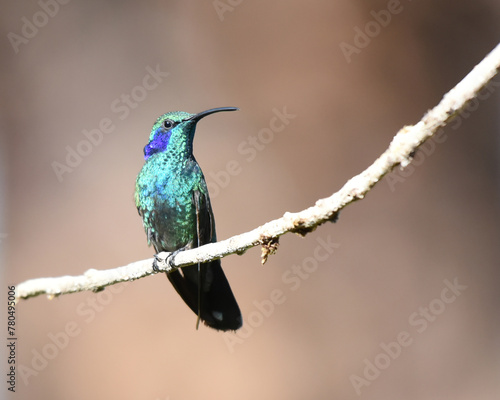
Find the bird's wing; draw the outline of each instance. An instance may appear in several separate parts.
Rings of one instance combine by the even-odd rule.
[[[201,315],[202,303],[204,296],[202,291],[208,291],[211,285],[213,278],[213,274],[207,274],[206,263],[202,268],[201,264],[197,264],[179,269],[168,274],[168,278],[178,293],[189,307],[206,323],[210,325],[209,320],[212,316]],[[198,190],[193,190],[192,200],[196,219],[196,232],[191,247],[197,247],[210,242],[215,234],[215,225],[212,216],[212,212],[208,197]]]
[[[182,275],[178,270],[168,274],[169,279],[177,291],[188,305],[206,325],[219,330],[236,330],[242,325],[241,313],[227,280],[221,267],[220,260],[215,260],[210,262],[182,268]],[[192,244],[194,248],[211,242],[216,241],[215,224],[209,198],[202,191],[195,190],[192,197],[196,216],[196,237]]]

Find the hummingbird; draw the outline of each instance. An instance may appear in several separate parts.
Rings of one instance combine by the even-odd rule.
[[[148,245],[152,245],[157,253],[164,251],[172,253],[170,257],[174,257],[179,252],[217,241],[214,218],[207,186],[203,173],[193,154],[193,142],[197,123],[206,116],[223,111],[237,111],[237,107],[221,107],[211,109],[195,114],[179,111],[169,112],[159,117],[152,128],[148,143],[144,148],[145,163],[136,180],[135,203],[147,236]],[[184,301],[198,317],[196,325],[197,329],[200,319],[207,326],[221,331],[236,330],[242,326],[242,318],[240,310],[227,279],[221,267],[220,258],[206,263],[201,263],[178,269],[166,274],[169,280]]]

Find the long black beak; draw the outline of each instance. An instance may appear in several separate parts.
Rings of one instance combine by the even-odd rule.
[[[186,120],[194,121],[198,121],[202,118],[211,114],[224,111],[236,111],[240,109],[236,107],[218,107],[220,108],[215,108],[200,112],[201,113],[196,114]]]

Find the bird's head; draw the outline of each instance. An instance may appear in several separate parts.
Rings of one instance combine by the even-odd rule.
[[[191,114],[186,112],[178,111],[169,112],[159,117],[153,126],[151,132],[149,139],[149,143],[144,147],[144,156],[146,160],[153,154],[166,151],[169,146],[174,146],[192,149],[192,143],[197,122],[204,117],[217,112],[226,111],[235,111],[239,109],[235,107],[221,107],[204,111],[197,114]]]

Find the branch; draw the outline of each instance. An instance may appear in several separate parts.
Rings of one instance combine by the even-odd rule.
[[[374,163],[361,173],[347,181],[341,189],[329,197],[317,201],[315,205],[295,214],[287,212],[280,218],[267,223],[249,232],[241,234],[220,242],[208,244],[200,247],[178,253],[171,266],[165,261],[170,253],[161,253],[157,255],[158,266],[161,271],[169,272],[177,268],[224,257],[230,254],[242,254],[248,249],[258,245],[262,245],[262,264],[266,261],[268,256],[276,251],[280,236],[289,232],[305,235],[327,221],[335,221],[339,211],[349,204],[364,197],[379,180],[397,166],[406,167],[411,161],[413,155],[420,145],[448,123],[497,73],[500,68],[500,44],[488,55],[460,82],[444,96],[440,103],[426,114],[416,125],[403,127],[393,139],[388,148]],[[29,280],[18,285],[16,289],[17,298],[24,299],[42,294],[46,294],[52,297],[64,294],[89,290],[94,292],[102,290],[107,286],[122,282],[135,280],[156,273],[152,267],[154,259],[152,258],[113,269],[99,271],[92,268],[80,276],[66,276],[55,278],[44,278]]]

